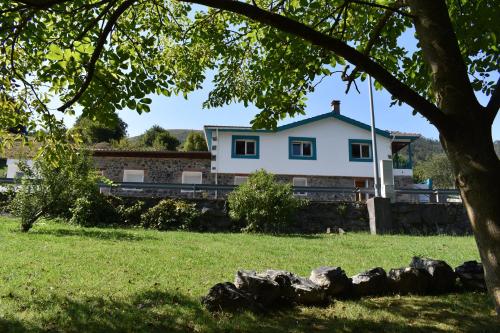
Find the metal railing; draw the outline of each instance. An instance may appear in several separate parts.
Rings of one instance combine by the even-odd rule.
[[[409,161],[404,160],[400,160],[394,159],[393,162],[393,168],[396,169],[412,169],[413,167],[411,162]]]

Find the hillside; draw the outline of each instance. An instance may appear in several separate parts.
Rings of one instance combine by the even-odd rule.
[[[426,138],[420,138],[412,144],[413,158],[414,162],[418,163],[419,162],[427,160],[433,155],[436,154],[444,153],[444,151],[440,144],[439,140],[437,140]],[[497,154],[500,158],[500,140],[496,140],[494,143],[494,147]]]
[[[185,129],[166,129],[171,135],[175,137],[180,141],[181,145],[183,144],[187,137],[190,132],[198,132],[203,134],[203,130]],[[127,139],[132,143],[137,143],[141,140],[142,136],[142,135],[131,137]]]

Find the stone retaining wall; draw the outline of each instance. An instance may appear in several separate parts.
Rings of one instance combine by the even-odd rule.
[[[463,205],[458,203],[424,203],[420,204],[410,203],[392,203],[391,207],[393,226],[394,232],[409,234],[467,234],[471,234],[472,230],[470,224],[466,211]]]
[[[436,204],[393,203],[391,207],[393,226],[392,233],[413,234],[451,234],[460,235],[471,234],[471,227],[463,205],[454,203]],[[359,231],[369,232],[369,221],[367,208],[365,203],[357,202],[319,202],[311,201],[307,206],[299,210],[289,228],[289,233],[301,233],[306,234],[331,232],[335,233],[344,231],[348,232]],[[231,221],[227,215],[227,205],[225,200],[197,199],[185,199],[196,204],[197,208],[204,211],[199,226],[200,231],[222,232],[227,231],[239,231],[241,227],[237,222]],[[147,206],[154,206],[161,198],[145,198]],[[125,200],[133,201],[137,199],[129,198]]]

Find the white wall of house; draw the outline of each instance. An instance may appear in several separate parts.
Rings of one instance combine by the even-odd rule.
[[[13,159],[9,158],[8,160],[7,158],[7,173],[6,177],[9,178],[14,178],[19,171],[20,171],[18,166],[19,160],[20,159]],[[30,167],[33,165],[33,161],[31,160],[25,160],[25,161]]]
[[[373,177],[373,166],[371,162],[349,161],[349,139],[371,140],[371,132],[334,118],[327,118],[299,126],[273,133],[228,131],[224,130],[219,130],[217,142],[217,148],[214,152],[217,160],[212,163],[212,167],[216,165],[216,170],[212,169],[212,172],[246,174],[262,168],[275,174],[294,175],[338,176],[355,177]],[[233,158],[231,152],[233,135],[240,136],[260,136],[259,159]],[[289,137],[310,137],[316,139],[317,160],[305,160],[289,159]],[[379,160],[391,158],[391,139],[377,134],[378,156]]]

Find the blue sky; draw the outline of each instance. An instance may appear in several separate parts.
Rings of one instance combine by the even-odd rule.
[[[247,126],[259,111],[254,107],[245,108],[242,104],[232,104],[218,109],[202,109],[202,105],[212,86],[208,79],[203,89],[189,94],[187,101],[181,96],[166,97],[162,96],[152,96],[151,112],[140,115],[131,110],[123,110],[119,112],[120,117],[128,124],[128,132],[129,136],[139,135],[152,126],[156,124],[168,129],[202,129],[203,125],[236,125]],[[349,94],[345,94],[345,84],[337,75],[324,80],[316,89],[315,92],[309,94],[305,116],[289,118],[279,123],[284,124],[325,113],[330,111],[330,101],[336,99],[341,101],[341,113],[347,116],[369,124],[370,120],[369,108],[368,85],[367,81],[358,83],[361,93],[357,93],[353,87]],[[377,127],[382,129],[395,130],[419,133],[426,137],[438,139],[438,131],[420,115],[413,116],[411,108],[405,105],[390,107],[390,95],[385,91],[374,91],[374,101]],[[500,140],[500,117],[496,117],[493,129],[493,136],[494,140]],[[74,117],[65,116],[65,123],[70,127],[74,121]],[[485,96],[479,95],[480,102],[484,105],[489,100]]]

